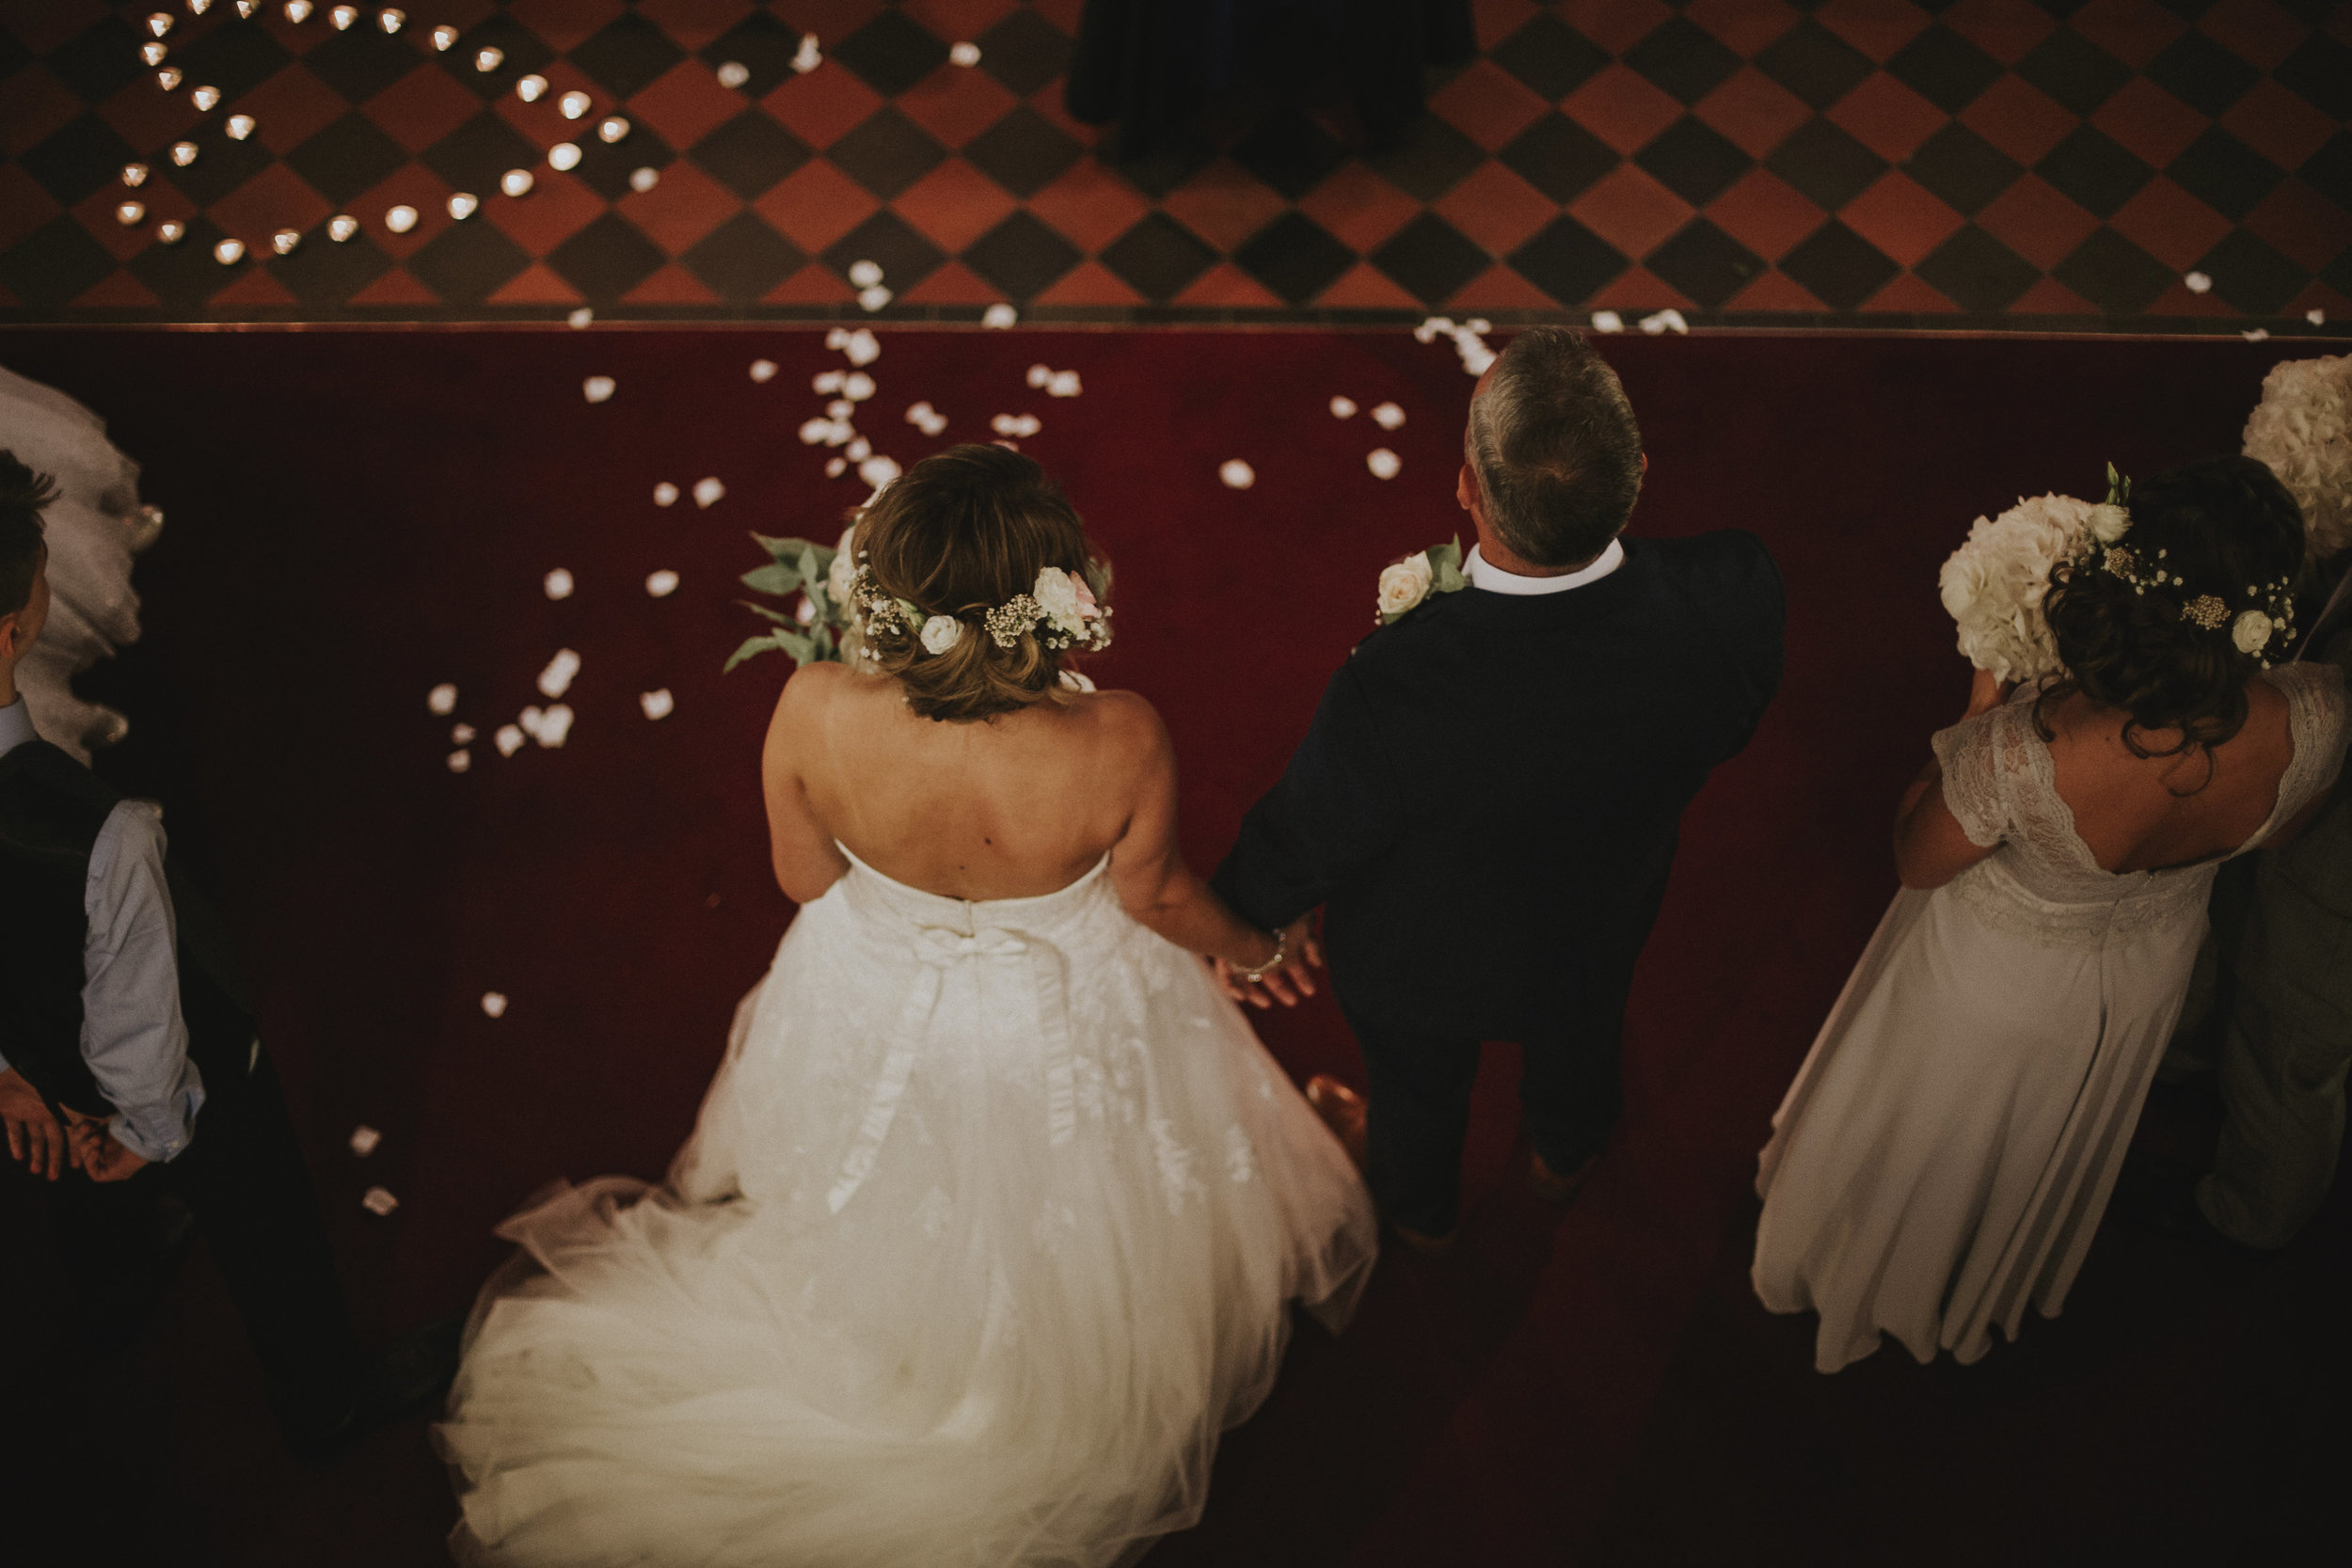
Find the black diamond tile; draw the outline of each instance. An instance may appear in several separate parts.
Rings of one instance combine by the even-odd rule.
[[[2148,166],[2091,125],[2078,126],[2036,166],[2036,170],[2045,181],[2090,212],[2103,218],[2114,214],[2154,173]]]
[[[452,225],[405,260],[406,269],[452,304],[476,305],[531,264],[531,255],[489,222],[459,222]]]
[[[2352,130],[2340,130],[2304,164],[2298,172],[2301,179],[2346,211],[2352,211]]]
[[[341,206],[381,182],[406,163],[407,152],[366,115],[355,111],[345,114],[288,152],[284,162],[331,202]]]
[[[684,57],[684,52],[659,25],[645,18],[629,11],[617,18],[567,53],[571,63],[616,97],[626,100],[649,86]]]
[[[0,283],[28,306],[53,308],[64,306],[114,273],[116,260],[69,214],[59,214],[0,254]]]
[[[183,67],[187,86],[215,86],[232,106],[237,99],[267,80],[292,60],[288,52],[262,26],[239,25],[226,21],[191,41],[184,50],[174,50],[171,61]]]
[[[316,230],[291,254],[267,260],[268,271],[306,306],[323,309],[340,307],[387,271],[393,262],[363,231],[340,245],[331,241]]]
[[[197,138],[200,150],[196,162],[183,167],[171,164],[167,158],[151,160],[158,177],[165,178],[200,206],[207,206],[233,191],[273,163],[271,152],[256,139],[230,140],[224,137],[201,136]]]
[[[800,33],[764,8],[753,11],[698,52],[701,58],[715,69],[729,62],[741,64],[750,74],[740,90],[753,99],[762,98],[796,73],[791,63],[799,49]]]
[[[2352,248],[2347,248],[2320,274],[2321,279],[2339,293],[2352,295]]]
[[[119,178],[121,166],[138,154],[98,113],[85,112],[25,151],[19,165],[62,206],[71,206]]]
[[[225,234],[201,214],[187,222],[185,235],[178,245],[151,244],[130,261],[129,269],[142,283],[167,304],[185,311],[193,311],[236,277],[238,269],[221,267],[213,258],[213,247]]]
[[[1891,280],[1902,269],[1835,217],[1782,258],[1779,269],[1834,309],[1853,310]]]
[[[498,12],[462,34],[450,50],[435,55],[445,71],[486,101],[510,90],[521,75],[542,71],[555,59],[554,54],[537,35],[510,16]],[[499,69],[488,73],[477,71],[474,61],[483,48],[497,48],[504,56]],[[362,30],[357,27],[340,38],[354,38]]]
[[[2021,166],[1957,120],[1947,122],[1922,143],[1902,166],[1927,190],[1963,214],[1972,215],[2008,188],[2024,170]]]
[[[1660,24],[1625,53],[1623,63],[1685,104],[1696,103],[1740,69],[1740,56],[1705,29],[1685,17],[1676,16]]]
[[[1754,164],[1745,152],[1702,121],[1687,114],[1635,154],[1634,162],[1694,207],[1702,207],[1744,174]]]
[[[1365,165],[1422,203],[1441,198],[1486,158],[1485,150],[1438,115],[1424,115],[1399,129],[1392,143],[1365,156]]]
[[[2142,312],[2173,282],[2173,273],[2113,230],[2103,225],[2053,271],[2052,277],[2110,315],[2135,315]]]
[[[1084,146],[1033,108],[1018,104],[994,124],[966,144],[963,157],[1016,197],[1026,198],[1055,181],[1084,155]]]
[[[961,258],[965,264],[1013,300],[1026,300],[1044,291],[1077,264],[1083,254],[1061,235],[1025,211],[1016,211],[966,248]]]
[[[1891,74],[1947,113],[1957,113],[1970,103],[2004,73],[2002,65],[1979,47],[1947,27],[1936,23],[1921,32],[1888,60],[1886,68]]]
[[[1232,254],[1234,262],[1293,306],[1304,305],[1322,293],[1357,261],[1354,252],[1322,227],[1295,210],[1268,224]]]
[[[2015,73],[2074,114],[2087,117],[2097,110],[2134,75],[2132,70],[2122,61],[2069,27],[2057,28],[2016,63]]]
[[[2352,46],[2325,33],[2314,31],[2271,72],[2274,79],[2294,90],[2337,121],[2352,121]]]
[[[2233,308],[2249,315],[2265,316],[2280,314],[2311,279],[2310,272],[2247,230],[2233,228],[2196,266],[2213,278],[2213,290]]]
[[[38,56],[5,26],[0,26],[0,81],[4,81],[24,67],[33,63]]]
[[[1610,63],[1611,54],[1548,11],[1541,12],[1489,51],[1488,57],[1548,100],[1560,101]]]
[[[1988,314],[2004,310],[2041,277],[2039,270],[1974,224],[1963,226],[1915,267],[1915,274],[1968,311]]]
[[[1153,211],[1099,254],[1104,265],[1147,298],[1158,304],[1168,302],[1216,261],[1216,252],[1184,227],[1163,213]]]
[[[330,31],[303,56],[304,66],[352,103],[362,103],[396,83],[423,62],[414,40],[405,35],[387,36],[376,26],[356,25],[346,31]],[[465,56],[465,74],[473,75],[470,47]],[[259,31],[226,22],[223,30]],[[497,85],[512,87],[511,74]],[[455,56],[454,49],[444,60]]]
[[[688,152],[695,164],[740,198],[751,201],[805,164],[812,155],[807,148],[771,116],[756,109],[750,109],[712,130]]]
[[[1817,111],[1827,108],[1870,75],[1875,68],[1869,58],[1808,16],[1755,56],[1757,68]]]
[[[1885,161],[1832,122],[1817,116],[1791,135],[1764,160],[1767,167],[1823,209],[1834,213],[1873,182],[1888,166]]]
[[[1700,305],[1709,309],[1720,308],[1766,267],[1765,261],[1703,216],[1696,218],[1650,254],[1645,263],[1650,272]]]
[[[1136,157],[1120,157],[1113,166],[1119,174],[1153,200],[1163,199],[1216,158],[1216,149],[1185,134],[1176,133],[1155,135],[1148,151]]]
[[[2261,77],[2262,72],[2205,33],[2193,29],[2184,33],[2147,65],[2144,73],[2156,84],[2202,113],[2217,117],[2236,103]]]
[[[831,47],[829,54],[885,97],[901,94],[947,61],[947,47],[926,28],[900,10],[892,8]]]
[[[612,302],[661,267],[667,261],[662,249],[617,214],[607,212],[550,251],[546,261],[553,270],[592,300]]]
[[[893,106],[885,105],[827,150],[829,160],[877,197],[887,201],[918,181],[946,158],[947,152],[920,127]]]
[[[1618,153],[1579,124],[1559,113],[1546,113],[1497,154],[1500,161],[1552,200],[1564,204],[1575,198],[1620,163]]]
[[[2282,181],[2285,172],[2218,126],[2210,127],[2168,167],[2167,174],[2188,192],[2234,221],[2241,220]]]
[[[1423,213],[1367,257],[1374,265],[1422,302],[1436,306],[1486,269],[1491,261],[1486,251],[1433,213]]]
[[[1344,148],[1311,118],[1295,109],[1285,109],[1269,116],[1233,150],[1235,161],[1291,201],[1309,193],[1346,159]]]
[[[885,285],[900,293],[932,273],[946,258],[931,242],[886,208],[867,218],[821,253],[826,263],[846,278],[857,261],[870,261],[883,268]]]
[[[974,40],[981,50],[981,68],[1016,94],[1026,98],[1066,73],[1073,45],[1069,36],[1026,7],[1011,13]]]
[[[675,153],[660,135],[639,120],[622,141],[609,145],[592,132],[582,132],[573,138],[581,150],[581,158],[572,173],[609,201],[619,199],[631,190],[630,177],[638,167],[652,167],[659,173],[675,160]]]
[[[1565,307],[1577,307],[1626,270],[1629,259],[1573,218],[1564,214],[1509,255],[1508,260],[1513,268]]]
[[[455,189],[484,195],[495,190],[503,172],[518,167],[530,169],[541,161],[540,150],[496,113],[485,108],[425,150],[420,160]]]
[[[808,260],[804,253],[751,212],[739,212],[684,252],[679,260],[692,273],[724,299],[734,303],[755,302],[785,278],[799,271]]]
[[[148,72],[138,51],[146,40],[125,15],[108,15],[45,56],[45,66],[57,80],[88,103],[103,100]]]

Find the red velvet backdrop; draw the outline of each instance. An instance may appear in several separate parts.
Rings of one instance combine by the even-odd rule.
[[[580,331],[18,332],[0,336],[0,360],[103,411],[170,521],[141,572],[149,636],[96,684],[132,707],[135,736],[109,767],[168,800],[173,830],[214,880],[242,942],[364,1319],[376,1331],[461,1308],[501,1253],[491,1225],[549,1178],[660,1171],[688,1128],[738,997],[755,982],[791,912],[768,876],[755,768],[765,716],[791,666],[774,656],[723,677],[723,657],[754,627],[733,579],[759,559],[745,531],[831,536],[864,488],[795,434],[825,404],[810,378],[846,362],[814,331],[597,329]],[[1788,677],[1756,740],[1698,800],[1630,1013],[1628,1117],[1591,1189],[1563,1219],[1503,1180],[1513,1132],[1507,1051],[1482,1089],[1471,1154],[1474,1212],[1462,1253],[1442,1268],[1392,1260],[1347,1337],[1305,1337],[1268,1413],[1230,1441],[1207,1524],[1155,1555],[1171,1562],[1548,1561],[1597,1528],[1693,1311],[1743,1247],[1741,1196],[1777,1097],[1894,886],[1884,831],[1893,800],[1966,687],[1933,575],[1972,517],[2046,489],[2090,495],[2110,459],[2131,473],[2229,449],[2280,344],[1837,337],[1607,340],[1642,418],[1653,466],[1634,530],[1653,536],[1744,526],[1768,541],[1790,585]],[[1035,412],[1044,428],[1022,446],[1059,476],[1117,564],[1120,641],[1097,673],[1158,704],[1184,760],[1187,850],[1204,870],[1285,759],[1328,673],[1369,625],[1378,567],[1465,527],[1451,499],[1469,380],[1450,349],[1399,333],[886,331],[861,423],[879,450],[909,462],[933,445],[900,418],[919,399],[951,417],[944,440],[987,438],[991,415]],[[290,1513],[187,1412],[172,1481],[240,1561],[301,1560]],[[416,1561],[448,1519],[420,1440],[371,1453],[370,1529],[335,1535],[339,1561]],[[532,679],[559,647],[581,653],[569,744],[500,758],[487,735],[538,697]],[[1328,998],[1263,1028],[1294,1073],[1355,1066]],[[462,777],[425,692],[445,680],[482,736]],[[1465,852],[1506,853],[1510,828],[1461,800]],[[1393,434],[1327,411],[1333,394],[1406,410]],[[723,481],[717,504],[654,505],[655,483]],[[1082,373],[1074,401],[1028,388],[1032,363]],[[361,1212],[359,1192],[380,1180],[403,1201],[388,1220]],[[387,1133],[366,1162],[342,1145],[360,1121]],[[663,686],[676,712],[648,722],[637,695]],[[1220,484],[1220,462],[1252,464],[1253,489]],[[1385,483],[1364,463],[1381,445],[1404,461]],[[539,581],[560,566],[579,591],[552,603]],[[684,578],[665,600],[642,586],[660,567]],[[1803,1367],[1802,1332],[1763,1354]],[[592,406],[580,384],[600,373],[619,389]],[[1897,1433],[1927,1405],[1883,1412]]]

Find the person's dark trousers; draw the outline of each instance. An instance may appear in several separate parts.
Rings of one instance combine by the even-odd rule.
[[[1473,1037],[1421,1034],[1373,1023],[1342,1004],[1342,1011],[1362,1050],[1369,1091],[1367,1182],[1384,1218],[1407,1229],[1431,1238],[1450,1234],[1459,1222],[1461,1164],[1482,1042]],[[1613,1017],[1553,1037],[1522,1041],[1521,1112],[1530,1145],[1550,1169],[1565,1176],[1580,1168],[1604,1146],[1622,1108],[1620,1019]]]
[[[298,1444],[325,1435],[353,1413],[359,1360],[319,1205],[272,1061],[249,1053],[199,1061],[207,1092],[191,1142],[177,1158],[119,1186],[98,1187],[76,1174],[56,1185],[62,1244],[86,1303],[97,1313],[120,1315],[121,1291],[154,1262],[161,1212],[183,1204],[226,1283],[262,1370],[271,1407],[286,1437]]]

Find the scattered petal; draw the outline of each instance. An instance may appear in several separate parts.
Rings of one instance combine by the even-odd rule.
[[[877,391],[877,385],[871,376],[861,371],[849,373],[843,380],[841,389],[842,397],[853,404],[870,399]]]
[[[949,56],[951,63],[963,68],[970,68],[980,64],[981,51],[977,44],[968,41],[959,41],[950,46]]]
[[[428,709],[433,715],[445,717],[453,712],[458,697],[458,689],[454,684],[443,683],[431,689],[428,694]]]
[[[452,743],[460,747],[469,745],[477,736],[477,732],[472,725],[463,722],[453,725],[452,736]]]
[[[880,341],[870,328],[860,327],[852,331],[842,331],[843,341],[838,345],[853,367],[862,368],[871,363],[881,356]],[[828,347],[834,347],[829,333]]]
[[[1657,335],[1670,331],[1678,335],[1688,333],[1688,324],[1677,309],[1668,308],[1643,318],[1638,325],[1645,334]]]
[[[506,171],[501,178],[501,189],[508,198],[520,198],[528,194],[535,183],[534,177],[529,169],[518,167]]]
[[[567,570],[560,567],[548,572],[543,580],[543,587],[547,597],[551,600],[562,600],[571,595],[575,590],[575,583],[572,574]]]
[[[847,471],[848,462],[845,457],[835,456],[827,463],[825,470],[826,476],[831,479],[837,479]]]
[[[187,166],[195,162],[199,154],[199,148],[194,142],[183,140],[172,145],[170,151],[173,163],[179,166]]]
[[[799,431],[799,436],[803,444],[814,445],[824,443],[832,428],[832,421],[823,418],[814,418],[803,422]]]
[[[727,61],[717,67],[716,78],[722,86],[730,89],[741,88],[749,81],[750,71],[745,65],[738,61]]]
[[[512,757],[525,743],[525,736],[520,727],[510,723],[500,727],[494,734],[493,740],[495,747],[502,756]]]
[[[982,326],[992,329],[1006,329],[1015,325],[1018,319],[1018,313],[1015,308],[1008,303],[999,302],[989,306],[983,313]]]
[[[451,752],[446,759],[449,769],[454,773],[464,773],[469,769],[471,763],[470,752],[461,748]]]
[[[1598,310],[1592,313],[1591,325],[1597,331],[1606,334],[1621,333],[1624,329],[1623,320],[1617,311],[1610,310]]]
[[[330,240],[338,244],[346,243],[358,233],[359,227],[358,220],[346,214],[339,214],[329,219],[327,229]]]
[[[750,378],[755,383],[763,384],[772,379],[777,372],[779,368],[775,362],[762,357],[753,362],[749,369]]]
[[[136,225],[144,219],[147,212],[144,203],[135,200],[128,200],[118,205],[114,213],[118,223],[126,227]]]
[[[415,227],[419,215],[415,208],[401,203],[388,210],[385,219],[385,226],[393,233],[405,233]]]
[[[860,260],[853,262],[848,270],[848,279],[857,289],[866,289],[881,283],[884,277],[883,269],[871,260]]]
[[[156,79],[161,89],[167,92],[176,89],[183,80],[183,73],[178,67],[164,67],[156,71]]]
[[[875,455],[861,462],[857,470],[861,480],[878,491],[886,487],[901,475],[902,470],[898,463],[886,455]]]
[[[615,393],[616,384],[612,377],[596,374],[585,379],[583,383],[583,395],[590,404],[597,404],[607,401]]]
[[[451,195],[447,201],[447,209],[453,219],[462,221],[471,216],[479,209],[479,199],[472,193],[459,192]]]
[[[668,482],[660,482],[654,487],[653,499],[656,505],[665,507],[673,505],[676,500],[680,493],[676,485]]]
[[[546,93],[549,85],[545,77],[536,73],[531,73],[519,78],[516,85],[516,93],[525,103],[535,102]]]
[[[801,39],[798,50],[790,62],[791,69],[796,72],[804,74],[817,69],[822,62],[822,55],[817,36],[812,33],[804,33]]]
[[[140,163],[132,163],[124,166],[121,172],[121,180],[124,186],[135,188],[143,184],[149,176],[150,170],[147,165]]]
[[[2208,293],[2214,284],[2210,276],[2201,271],[2191,271],[2184,276],[2182,282],[2192,293],[2202,294]]]
[[[1237,489],[1247,489],[1255,483],[1255,471],[1248,462],[1237,458],[1228,460],[1220,466],[1218,472],[1221,480],[1227,486]]]
[[[364,1158],[372,1154],[380,1144],[382,1135],[377,1130],[363,1124],[355,1128],[348,1140],[349,1148],[356,1156]]]
[[[358,13],[355,7],[348,5],[333,7],[329,13],[330,24],[339,31],[347,30],[356,22]]]
[[[1454,325],[1449,317],[1428,317],[1412,330],[1416,340],[1423,343],[1431,343],[1439,336],[1451,336],[1455,330]]]
[[[645,592],[652,597],[665,597],[675,592],[679,585],[679,576],[675,570],[661,569],[652,573],[645,578]]]
[[[446,52],[453,46],[459,35],[455,27],[444,24],[434,27],[429,35],[436,52]]]
[[[485,47],[478,50],[473,62],[478,72],[488,73],[496,71],[503,63],[504,57],[502,51],[495,47]],[[566,118],[579,118],[570,116]]]
[[[1044,388],[1052,379],[1053,371],[1043,363],[1035,363],[1028,368],[1025,377],[1026,385],[1033,389]]]
[[[292,229],[280,229],[272,235],[272,248],[279,255],[289,254],[299,245],[302,236],[299,231]]]
[[[220,103],[223,96],[219,88],[207,85],[192,88],[190,102],[200,112],[209,112]]]
[[[185,231],[184,225],[176,220],[167,220],[157,226],[156,238],[165,245],[176,245],[183,238]]]
[[[538,715],[534,723],[529,720],[534,710],[526,709],[522,726],[542,748],[561,748],[564,743],[574,719],[574,711],[567,705],[558,702]]]
[[[174,24],[176,19],[167,12],[152,12],[146,20],[150,31],[156,38],[161,38],[167,35]]]
[[[508,999],[504,994],[494,991],[486,991],[481,999],[481,1007],[485,1015],[494,1019],[501,1016],[508,1006]]]
[[[548,159],[551,167],[560,172],[568,171],[578,166],[583,154],[577,144],[566,141],[553,145],[548,150]]]
[[[1358,404],[1352,400],[1344,396],[1334,396],[1329,402],[1329,411],[1335,419],[1345,420],[1351,418],[1359,411]]]
[[[837,395],[846,384],[848,372],[837,369],[818,372],[812,380],[812,390],[819,394]]]
[[[2241,335],[2244,340],[2249,342],[2261,342],[2268,340],[2270,335],[2267,329],[2259,327],[2242,331]]]
[[[1059,398],[1070,398],[1079,396],[1082,389],[1079,373],[1074,371],[1062,371],[1054,373],[1046,388],[1049,396]]]
[[[707,509],[724,497],[725,487],[717,477],[705,477],[695,483],[692,491],[693,498],[698,507]]]
[[[551,699],[563,696],[577,676],[581,665],[580,656],[573,650],[566,648],[559,651],[537,678],[536,685],[542,694]]]
[[[214,252],[216,261],[224,265],[232,265],[243,258],[246,248],[242,241],[232,238],[219,241],[215,247]]]
[[[377,19],[381,30],[388,35],[399,33],[406,20],[405,13],[396,8],[388,8],[379,11]]]
[[[399,1200],[388,1190],[381,1186],[372,1186],[361,1197],[362,1206],[379,1216],[389,1216],[399,1205]]]
[[[645,717],[650,721],[658,721],[666,717],[674,710],[674,696],[666,688],[654,690],[641,693],[640,704]]]
[[[566,318],[568,325],[575,329],[584,328],[591,325],[595,315],[591,307],[582,306],[572,310]]]
[[[591,106],[591,101],[588,94],[576,90],[564,93],[558,101],[559,111],[565,119],[577,120],[584,117]]]
[[[856,297],[860,307],[870,313],[881,310],[890,304],[894,296],[892,291],[882,285],[877,284],[860,291]]]
[[[1383,431],[1394,431],[1406,422],[1406,415],[1401,406],[1392,402],[1384,402],[1369,411],[1372,419]]]
[[[990,422],[991,429],[1000,436],[1025,438],[1037,435],[1041,429],[1041,423],[1036,416],[1025,413],[1021,415],[1002,414],[993,417]]]
[[[628,182],[633,190],[641,194],[654,188],[660,179],[660,171],[650,166],[641,166],[631,172]]]
[[[2306,311],[2305,318],[2310,325],[2325,325],[2327,317],[2324,309],[2318,308],[2313,308]]]
[[[1367,455],[1367,467],[1375,477],[1384,481],[1393,480],[1401,470],[1401,458],[1392,451],[1386,448],[1375,449]]]
[[[871,444],[862,436],[849,442],[845,450],[845,455],[853,463],[863,463],[873,454]]]

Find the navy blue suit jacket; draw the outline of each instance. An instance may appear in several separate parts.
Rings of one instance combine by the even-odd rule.
[[[1470,589],[1434,597],[1366,639],[1331,678],[1312,723],[1281,779],[1251,810],[1212,884],[1245,918],[1272,930],[1322,904],[1334,990],[1366,1022],[1419,1033],[1522,1040],[1615,1025],[1636,958],[1659,911],[1684,810],[1714,767],[1739,752],[1753,733],[1781,677],[1785,597],[1777,567],[1753,534],[1728,531],[1685,539],[1625,540],[1626,562],[1599,582],[1551,595],[1512,596]]]

